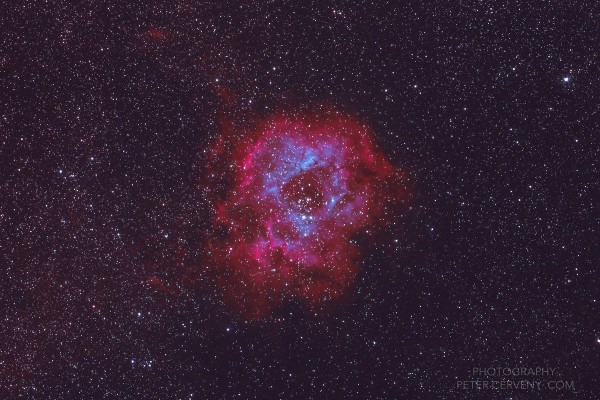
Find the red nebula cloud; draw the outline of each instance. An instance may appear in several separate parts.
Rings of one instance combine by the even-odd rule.
[[[323,115],[307,114],[299,116],[280,115],[265,122],[252,132],[220,137],[210,151],[220,162],[211,161],[209,175],[229,174],[228,185],[218,197],[211,197],[214,214],[212,224],[213,229],[207,250],[227,302],[245,318],[263,318],[287,299],[298,299],[314,310],[340,298],[352,286],[359,269],[358,258],[361,253],[351,238],[381,217],[388,200],[399,197],[397,181],[399,173],[375,145],[371,130],[350,117],[334,112]]]

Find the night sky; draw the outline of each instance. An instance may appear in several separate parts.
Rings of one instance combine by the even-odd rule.
[[[600,399],[600,291],[598,279],[600,123],[600,3],[592,1],[360,1],[47,1],[5,3],[0,14],[0,393],[1,399],[584,399]],[[556,368],[553,376],[507,376],[495,380],[541,380],[542,389],[462,389],[459,382],[492,379],[474,375],[473,368]],[[575,384],[562,390],[548,388],[549,380]]]

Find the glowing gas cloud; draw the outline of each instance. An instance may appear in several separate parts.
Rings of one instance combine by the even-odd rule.
[[[254,131],[238,136],[232,149],[223,152],[224,139],[219,140],[212,151],[228,159],[227,165],[231,178],[221,198],[213,201],[214,216],[212,224],[216,233],[209,243],[208,252],[217,272],[228,302],[247,318],[261,318],[286,299],[296,298],[315,309],[337,299],[351,286],[359,269],[359,250],[352,240],[354,235],[364,230],[384,214],[386,201],[396,195],[389,182],[397,173],[381,151],[376,148],[370,129],[352,118],[335,112],[323,115],[280,115],[263,123]]]

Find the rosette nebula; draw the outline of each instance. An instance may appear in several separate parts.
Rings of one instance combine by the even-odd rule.
[[[374,143],[372,133],[367,127],[348,117],[333,113],[325,117],[306,116],[298,117],[278,117],[263,124],[255,131],[239,137],[228,163],[232,175],[226,193],[215,205],[214,226],[221,228],[222,235],[210,242],[208,254],[214,259],[219,276],[218,282],[225,288],[227,301],[246,317],[255,318],[265,316],[283,301],[293,298],[305,302],[313,309],[320,308],[343,295],[353,282],[359,269],[359,251],[353,238],[384,214],[387,200],[394,196],[391,181],[398,174]]]

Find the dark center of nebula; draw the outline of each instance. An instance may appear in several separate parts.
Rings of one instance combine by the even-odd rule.
[[[319,174],[313,171],[307,171],[300,174],[296,175],[286,182],[282,188],[281,192],[284,199],[293,208],[302,213],[310,213],[322,207],[324,201],[323,186]]]

